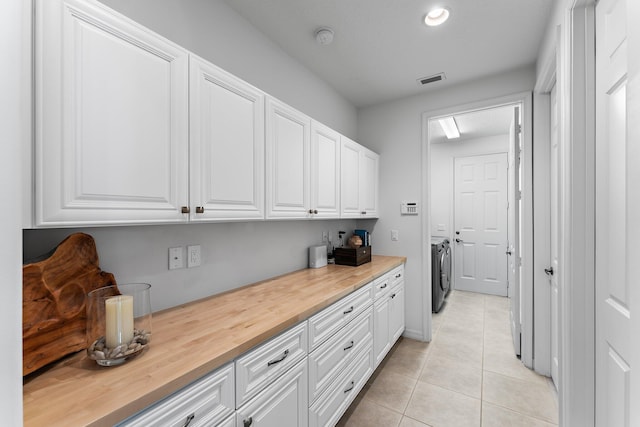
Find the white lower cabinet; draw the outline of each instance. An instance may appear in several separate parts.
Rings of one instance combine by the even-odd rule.
[[[391,347],[391,343],[389,337],[389,314],[390,314],[388,297],[385,296],[374,304],[373,312],[374,320],[374,343],[375,365],[376,367],[382,361]]]
[[[375,366],[377,367],[397,340],[403,334],[405,327],[405,318],[404,283],[404,267],[401,266],[374,282],[374,291],[376,296],[373,309],[374,327],[374,344]]]
[[[318,399],[309,409],[309,427],[334,426],[340,419],[346,410],[366,383],[373,371],[373,364],[374,364],[372,347],[368,345],[341,374]]]
[[[405,316],[404,281],[402,281],[393,288],[391,289],[389,305],[389,326],[390,346],[403,334],[405,327]]]
[[[307,358],[307,334],[306,321],[281,334],[247,353],[236,360],[236,407],[240,406],[267,386],[301,360]]]
[[[159,402],[121,422],[118,426],[221,427],[306,427],[335,426],[380,362],[404,330],[404,267],[400,266],[348,295],[315,315],[242,355],[233,362],[207,375]]]
[[[182,427],[187,425],[191,427],[208,426],[227,426],[234,413],[234,365],[231,363],[200,379],[150,407],[118,424],[119,427],[144,427],[153,426]]]
[[[371,346],[373,339],[373,320],[371,308],[369,308],[346,327],[320,346],[309,355],[309,403],[315,401],[332,380],[339,375],[353,358],[357,354],[363,349]]]
[[[308,422],[307,359],[306,358],[258,394],[237,410],[236,427],[276,427],[291,426],[306,427]]]

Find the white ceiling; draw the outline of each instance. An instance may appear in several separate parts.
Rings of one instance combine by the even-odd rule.
[[[535,62],[554,0],[223,0],[289,54],[315,73],[357,107],[367,106],[530,65]],[[424,15],[435,5],[444,5],[451,10],[451,18],[441,27],[428,27],[423,24]],[[315,29],[322,26],[330,26],[335,32],[334,43],[326,46],[318,45],[314,38]],[[420,87],[416,79],[442,72],[446,73],[447,80]]]
[[[448,142],[453,143],[466,140],[501,135],[508,135],[511,123],[514,117],[514,106],[505,106],[486,109],[460,114],[453,115],[461,134],[460,138],[450,140],[446,138],[441,126],[437,120],[431,120],[429,123],[429,139],[431,144]]]

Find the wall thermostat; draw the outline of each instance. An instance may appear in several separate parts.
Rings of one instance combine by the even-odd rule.
[[[404,201],[402,202],[401,203],[401,214],[404,215],[418,215],[419,211],[419,207],[418,202],[410,202]]]

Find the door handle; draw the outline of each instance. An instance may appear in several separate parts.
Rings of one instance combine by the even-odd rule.
[[[508,250],[505,252],[507,255],[512,255],[512,251]]]
[[[461,239],[457,238],[455,239],[456,243],[461,243],[465,242]]]
[[[553,276],[554,275],[554,271],[553,267],[549,267],[544,269],[545,273],[549,276]]]

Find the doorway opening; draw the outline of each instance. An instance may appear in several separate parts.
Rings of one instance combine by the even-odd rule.
[[[529,278],[527,259],[531,259],[532,235],[530,146],[531,142],[531,94],[524,93],[511,96],[427,113],[423,114],[423,199],[427,208],[423,220],[424,255],[430,254],[432,236],[449,239],[452,247],[452,267],[451,288],[509,297],[512,334],[515,354],[521,354],[526,367],[532,366],[532,321],[527,317],[532,316],[532,284]],[[424,299],[425,340],[431,340],[431,300]],[[429,256],[423,256],[424,277],[430,278],[433,267]],[[446,122],[457,124],[460,135],[446,137]],[[425,280],[425,287],[430,289],[431,281]],[[425,289],[424,295],[430,294],[429,289]]]

